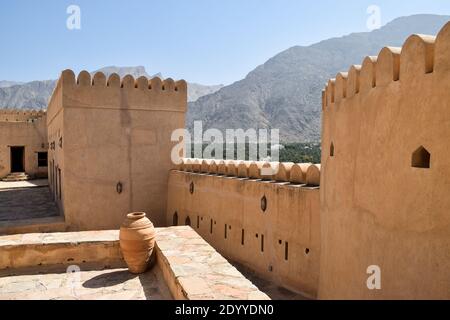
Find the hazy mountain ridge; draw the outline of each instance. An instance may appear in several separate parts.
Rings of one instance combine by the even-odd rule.
[[[409,35],[416,33],[429,34],[436,34],[446,22],[450,20],[450,16],[424,15],[416,15],[396,19],[380,29],[372,32],[355,33],[342,37],[325,40],[307,47],[295,46],[277,55],[249,73],[246,78],[223,88],[214,94],[205,96],[189,105],[186,126],[192,130],[194,120],[203,120],[204,129],[215,128],[223,130],[227,128],[278,128],[283,142],[307,142],[320,140],[321,114],[321,92],[329,78],[335,77],[338,72],[348,70],[352,64],[361,64],[366,55],[377,55],[383,46],[401,46]]]
[[[22,84],[10,81],[1,81],[0,92],[0,108],[19,109],[46,109],[50,97],[56,84],[57,80],[47,80],[45,81],[34,81]],[[153,75],[149,75],[143,66],[131,67],[121,67],[109,66],[90,73],[93,75],[97,72],[103,72],[107,77],[113,73],[117,73],[121,78],[130,73],[136,79],[141,76],[146,76],[147,78],[158,77],[163,78],[162,74],[158,73]],[[195,101],[201,96],[213,93],[223,86],[208,86],[188,83],[188,101]]]
[[[416,33],[427,34],[437,34],[444,24],[450,20],[450,16],[426,15],[415,15],[396,19],[380,29],[371,32],[353,33],[342,37],[325,40],[310,46],[296,46],[283,51],[249,73],[246,78],[227,86],[205,86],[189,83],[188,90],[189,109],[187,115],[186,126],[192,130],[194,120],[203,120],[203,129],[214,128],[224,130],[228,128],[274,128],[279,129],[282,142],[314,142],[320,140],[321,116],[321,92],[329,78],[334,78],[339,71],[347,71],[352,64],[361,64],[365,56],[378,54],[383,46],[401,46],[409,35]],[[36,81],[20,85],[14,85],[0,89],[0,107],[44,109],[57,81]],[[117,67],[111,66],[99,70],[108,75],[115,72],[122,76],[130,73],[136,78],[140,76],[152,77],[141,67]],[[161,73],[155,76],[162,77]]]
[[[16,85],[21,85],[24,83],[12,81],[0,81],[0,88],[5,88],[10,87]]]

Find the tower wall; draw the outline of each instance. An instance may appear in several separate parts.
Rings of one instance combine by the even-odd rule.
[[[319,298],[328,299],[449,299],[450,259],[450,124],[450,24],[446,24],[437,37],[414,35],[407,40],[402,48],[384,48],[377,57],[367,57],[360,66],[352,66],[348,72],[339,74],[329,82],[324,92],[323,110],[321,198],[321,265]],[[381,290],[369,290],[367,286],[367,268],[373,264],[381,268]],[[426,152],[430,154],[428,164]]]
[[[173,167],[170,155],[173,145],[170,138],[174,129],[184,128],[187,99],[186,82],[180,81],[140,78],[136,80],[131,76],[125,76],[122,80],[115,73],[107,79],[103,73],[96,73],[91,80],[91,75],[83,70],[76,80],[73,71],[67,70],[62,74],[49,107],[49,114],[55,115],[49,123],[49,135],[56,143],[59,156],[55,153],[58,164],[61,171],[62,205],[67,223],[71,229],[88,230],[118,228],[128,212],[145,211],[156,226],[164,226],[169,172]]]

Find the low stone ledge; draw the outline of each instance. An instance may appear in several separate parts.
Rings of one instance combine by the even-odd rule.
[[[157,256],[158,264],[162,270],[168,286],[176,299],[199,300],[207,299],[222,300],[232,299],[247,300],[269,300],[268,296],[262,292],[247,279],[212,247],[191,228],[186,226],[182,227],[171,227],[158,230],[157,237]]]
[[[156,255],[157,266],[161,269],[165,281],[175,299],[201,300],[206,299],[242,299],[265,300],[270,298],[263,293],[230,264],[193,230],[189,227],[172,227],[170,228],[157,228]],[[0,270],[62,264],[80,264],[96,262],[106,265],[122,260],[119,242],[119,230],[97,231],[39,234],[23,234],[0,237]]]
[[[118,231],[93,231],[91,232],[46,233],[20,234],[0,237],[0,270],[7,269],[63,264],[79,264],[95,262],[107,264],[122,259],[118,241]]]

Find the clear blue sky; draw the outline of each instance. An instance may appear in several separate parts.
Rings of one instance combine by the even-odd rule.
[[[0,40],[2,44],[0,64],[0,80],[26,81],[57,78],[61,69],[72,68],[77,72],[83,69],[91,71],[108,65],[129,66],[144,65],[149,73],[162,72],[164,76],[206,84],[229,83],[242,79],[251,70],[276,54],[294,45],[308,45],[330,37],[341,36],[352,32],[367,31],[366,22],[368,18],[367,7],[375,3],[381,10],[382,25],[399,16],[423,13],[450,14],[450,0],[444,0],[226,0],[129,0],[125,1],[107,0],[0,0]],[[68,30],[66,26],[67,15],[66,10],[71,3],[81,7],[81,30]]]

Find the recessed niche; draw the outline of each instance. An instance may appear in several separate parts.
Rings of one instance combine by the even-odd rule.
[[[266,196],[263,196],[261,199],[261,209],[264,213],[267,209],[267,200]]]
[[[194,184],[192,181],[189,188],[190,194],[193,194],[194,192]]]
[[[173,216],[173,226],[178,226],[178,214],[176,211]]]
[[[191,226],[191,221],[189,215],[185,220],[185,225],[187,226]]]
[[[429,169],[430,168],[431,154],[422,146],[421,146],[415,151],[414,151],[412,155],[411,166],[415,168]]]
[[[119,195],[120,194],[123,192],[123,184],[120,182],[119,181],[116,185],[116,191]]]
[[[285,242],[285,261],[288,261],[289,257],[289,249],[288,242]]]
[[[335,144],[331,143],[330,148],[330,157],[334,157],[335,149],[334,145]]]

